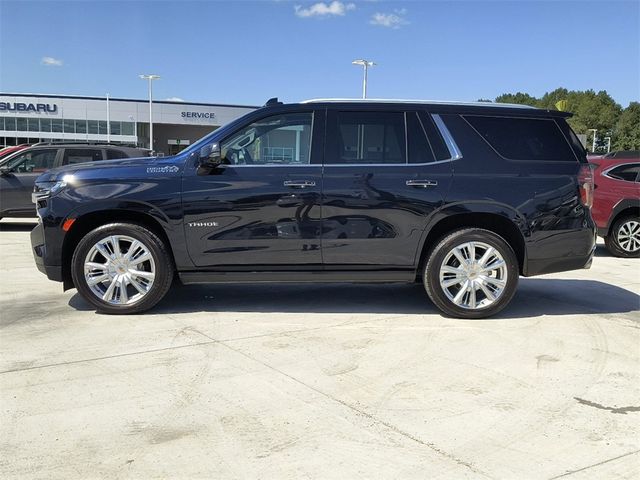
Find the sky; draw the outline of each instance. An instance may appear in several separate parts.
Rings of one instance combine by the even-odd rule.
[[[607,90],[622,107],[640,99],[640,0],[601,1],[331,1],[321,2],[296,0],[228,1],[23,1],[0,0],[0,92],[102,96],[108,92],[114,98],[147,98],[147,84],[137,77],[142,73],[158,73],[162,78],[154,82],[154,98],[259,106],[272,96],[290,103],[310,98],[360,97],[362,86],[362,68],[350,64],[357,57],[372,60],[378,64],[369,71],[368,97],[471,101],[519,91],[538,96],[555,88]]]

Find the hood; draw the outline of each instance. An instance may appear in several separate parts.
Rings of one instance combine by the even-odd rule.
[[[182,171],[182,167],[184,162],[182,157],[178,156],[170,157],[151,157],[131,158],[112,160],[97,161],[77,164],[60,167],[46,171],[36,180],[39,182],[47,182],[56,181],[67,175],[73,175],[79,179],[104,178],[131,177],[166,174],[174,174]]]

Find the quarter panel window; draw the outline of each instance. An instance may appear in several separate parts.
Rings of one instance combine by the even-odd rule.
[[[312,125],[313,113],[293,113],[271,116],[257,121],[243,128],[230,136],[221,143],[221,152],[224,163],[231,165],[271,165],[288,164],[293,165],[310,163]]]
[[[577,161],[573,152],[563,134],[553,119],[518,118],[510,117],[482,116],[465,115],[464,117],[485,140],[503,157],[513,160],[555,161]]]
[[[404,113],[398,112],[337,112],[335,117],[334,134],[335,144],[333,154],[325,158],[325,163],[346,164],[406,164],[406,150]]]
[[[640,171],[640,164],[630,164],[626,165],[621,165],[610,170],[606,175],[612,178],[632,182],[636,181],[636,179]]]

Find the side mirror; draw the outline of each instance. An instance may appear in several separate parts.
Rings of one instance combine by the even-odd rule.
[[[6,167],[1,167],[0,170],[0,176],[4,176],[6,177],[13,176],[13,175],[10,169]]]
[[[214,143],[207,145],[203,146],[200,150],[199,157],[199,166],[207,168],[216,168],[222,163],[222,159],[220,147],[218,143]]]

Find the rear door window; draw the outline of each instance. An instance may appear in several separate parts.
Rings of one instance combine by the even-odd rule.
[[[111,149],[107,149],[106,152],[108,161],[109,160],[120,159],[127,158],[126,154],[120,150]]]
[[[553,119],[542,119],[507,117],[464,115],[465,119],[485,140],[495,150],[504,158],[512,160],[558,161],[577,161],[575,155],[561,130]]]
[[[89,162],[103,160],[102,149],[65,149],[63,160],[63,164],[66,165]]]
[[[350,112],[336,112],[330,128],[334,130],[334,134],[329,135],[328,138],[335,140],[330,148],[331,154],[326,156],[325,163],[330,164],[406,164],[405,124],[403,112]]]

